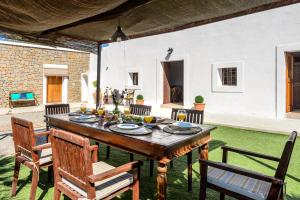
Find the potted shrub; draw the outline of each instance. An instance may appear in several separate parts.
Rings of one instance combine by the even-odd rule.
[[[137,94],[136,100],[136,104],[143,105],[144,105],[144,99],[143,95],[139,94],[138,96]]]
[[[204,98],[203,97],[199,95],[200,96],[196,96],[195,99],[194,106],[196,110],[198,110],[203,111],[205,107]]]

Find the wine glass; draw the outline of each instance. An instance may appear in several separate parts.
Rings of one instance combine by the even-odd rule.
[[[81,104],[80,106],[80,110],[82,114],[86,113],[87,109],[86,104]]]
[[[177,117],[179,121],[183,122],[185,120],[186,116],[187,115],[185,110],[178,110]]]
[[[130,108],[126,106],[125,108],[124,106],[124,115],[130,115]]]
[[[100,117],[104,114],[105,111],[104,106],[103,108],[100,104],[97,109],[97,112]]]
[[[148,124],[152,122],[153,118],[153,116],[152,116],[150,111],[146,111],[144,115],[144,122],[148,123]]]

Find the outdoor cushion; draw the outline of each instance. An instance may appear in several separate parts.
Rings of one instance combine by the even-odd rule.
[[[99,181],[95,183],[96,195],[96,199],[102,199],[119,190],[123,188],[128,186],[133,183],[133,176],[129,173],[126,173],[126,172],[101,181]],[[100,174],[115,168],[115,167],[112,166],[106,163],[101,161],[102,162],[93,163],[93,174]],[[83,190],[69,181],[63,178],[62,182],[77,192],[84,197],[87,198],[87,193]]]
[[[219,169],[212,167],[208,167],[207,182],[212,184],[226,189],[243,195],[257,200],[264,200],[266,199],[270,189],[271,183],[270,183],[252,178]]]
[[[20,99],[28,99],[26,97],[26,93],[20,93]]]
[[[39,165],[41,165],[52,161],[52,152],[51,148],[46,148],[48,149],[43,149],[43,150],[39,152]],[[28,160],[33,161],[31,155],[31,153],[26,151],[27,150],[22,150],[21,153],[21,155],[27,158]]]
[[[27,93],[26,94],[26,99],[31,100],[35,99],[34,98],[33,93],[31,92]]]
[[[12,93],[11,96],[11,100],[14,101],[21,99],[20,98],[20,93]]]

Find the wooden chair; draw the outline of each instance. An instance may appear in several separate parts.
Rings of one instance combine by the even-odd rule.
[[[125,103],[125,105],[131,105],[133,103],[135,90],[129,89],[124,90],[126,91],[126,96],[124,97]]]
[[[36,145],[36,137],[41,136],[48,136],[50,132],[44,132],[34,133],[33,125],[32,122],[27,121],[19,118],[11,117],[13,139],[15,148],[15,156],[16,154],[14,172],[12,184],[12,191],[11,195],[14,196],[16,195],[16,190],[20,168],[21,163],[22,164],[32,170],[32,182],[30,194],[30,198],[28,199],[34,200],[35,198],[39,177],[40,168],[48,167],[48,172],[50,171],[49,169],[52,165],[52,159],[51,144],[47,143],[42,145]]]
[[[117,195],[130,189],[133,191],[132,200],[139,200],[139,172],[142,161],[137,161],[126,164],[116,168],[104,162],[97,162],[98,147],[96,145],[90,146],[89,139],[80,136],[72,133],[60,130],[51,129],[50,139],[52,147],[55,181],[54,198],[55,200],[60,199],[61,193],[62,193],[72,199],[111,199]]]
[[[177,116],[178,110],[185,110],[187,115],[185,121],[192,123],[201,124],[203,124],[204,113],[205,112],[196,110],[188,109],[180,109],[172,108],[171,117],[171,119],[176,120],[177,120]],[[188,191],[192,191],[192,151],[187,154],[187,158],[188,176]],[[153,160],[150,160],[150,176],[153,176],[154,163]],[[170,162],[171,168],[173,167],[173,161]]]
[[[144,113],[148,111],[151,112],[152,107],[147,105],[146,105],[130,104],[130,113],[134,115],[140,115],[142,116],[146,114]],[[134,160],[134,156],[131,152],[130,154],[130,161],[133,161]],[[153,164],[153,161],[149,161],[151,162],[150,165],[150,167],[152,162]]]
[[[144,115],[146,111],[150,111],[151,113],[151,108],[153,107],[146,105],[130,104],[130,113],[134,115]],[[106,153],[106,158],[109,159],[110,155],[110,146],[107,146]],[[134,160],[134,156],[131,152],[130,154],[130,161],[133,161]]]
[[[146,111],[150,111],[151,112],[152,107],[147,105],[146,105],[130,104],[130,113],[134,115],[144,115]]]
[[[45,105],[45,118],[46,126],[46,130],[49,130],[50,128],[48,124],[48,120],[46,116],[48,115],[63,114],[68,113],[70,112],[70,108],[69,104],[51,104],[49,105]]]
[[[172,108],[171,117],[171,119],[176,120],[177,120],[177,114],[179,110],[185,110],[187,115],[184,121],[197,124],[203,124],[204,116],[204,111],[202,111],[191,109],[182,109]],[[187,154],[187,159],[188,177],[188,191],[192,191],[192,170],[193,172],[192,165],[192,151],[188,153]],[[172,168],[173,166],[173,162],[172,160],[170,164]]]
[[[226,146],[222,147],[223,153],[222,163],[199,159],[201,176],[200,187],[200,200],[204,200],[206,197],[206,188],[211,188],[220,192],[220,199],[224,200],[225,194],[238,199],[249,200],[255,199],[258,200],[265,200],[263,199],[272,200],[283,199],[283,186],[293,149],[297,136],[297,132],[293,131],[291,134],[285,145],[284,149],[280,158],[248,151]],[[263,174],[227,164],[228,152],[232,152],[240,154],[264,159],[274,161],[279,163],[274,176],[268,176]]]

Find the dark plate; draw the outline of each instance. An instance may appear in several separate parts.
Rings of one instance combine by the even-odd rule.
[[[152,133],[152,130],[144,127],[142,127],[135,129],[130,130],[122,129],[118,128],[117,125],[113,125],[109,127],[110,130],[117,133],[128,135],[138,136],[147,135]]]
[[[202,131],[202,128],[199,126],[193,127],[189,129],[185,130],[176,130],[172,129],[172,126],[168,125],[167,127],[166,125],[163,129],[163,131],[171,134],[182,135],[196,134],[201,131]]]
[[[94,123],[99,121],[99,118],[94,118],[96,117],[85,119],[80,119],[79,117],[73,116],[75,117],[70,117],[69,120],[74,122],[81,123]]]

